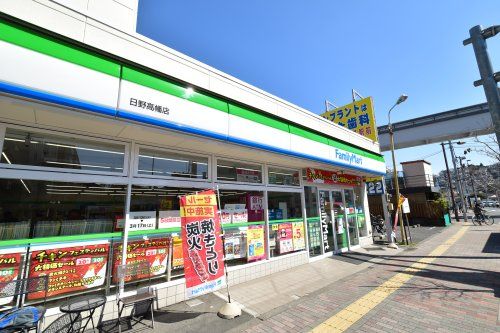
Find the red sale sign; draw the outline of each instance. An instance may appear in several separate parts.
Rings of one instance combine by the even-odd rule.
[[[0,284],[6,288],[10,287],[8,283],[13,281],[17,279],[19,274],[19,269],[21,261],[21,253],[11,253],[7,254],[0,254]],[[0,305],[9,304],[13,299],[13,297],[0,297]],[[0,287],[0,294],[4,293],[3,292],[3,288]]]
[[[50,249],[38,250],[31,252],[31,262],[29,272],[29,277],[36,277],[45,275],[49,276],[47,296],[51,296],[84,290],[100,286],[105,282],[107,262],[109,251],[109,244],[102,244],[88,245]],[[36,299],[44,297],[44,292],[36,292],[28,295],[28,299]]]
[[[127,244],[127,252],[126,265],[133,265],[146,260],[150,268],[148,271],[141,272],[137,271],[132,275],[126,275],[125,280],[126,282],[138,280],[147,278],[165,273],[167,268],[168,253],[170,245],[170,238],[155,238],[157,239],[133,241]],[[113,282],[118,284],[118,266],[121,265],[122,257],[122,244],[120,243],[114,245],[113,250],[114,255],[113,274]]]
[[[225,273],[224,268],[222,240],[220,236],[220,224],[217,206],[217,201],[214,191],[210,190],[191,195],[182,196],[180,200],[181,220],[181,232],[184,260],[184,265],[186,285],[186,297],[191,298],[220,289],[225,284]]]

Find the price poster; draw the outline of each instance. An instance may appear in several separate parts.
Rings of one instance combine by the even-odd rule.
[[[29,272],[29,277],[37,277],[45,275],[49,276],[47,297],[84,290],[104,285],[106,274],[107,263],[109,252],[109,244],[104,244],[98,244],[38,250],[32,251],[30,257],[31,262]],[[35,292],[28,295],[29,300],[44,298],[44,292]]]
[[[278,225],[278,231],[279,253],[282,253],[281,254],[294,251],[293,250],[293,242],[292,235],[293,237],[292,224],[290,223],[282,223]]]
[[[0,285],[4,285],[4,288],[9,286],[8,283],[18,279],[19,271],[19,267],[21,263],[21,253],[9,253],[5,254],[0,254]],[[13,301],[13,297],[0,297],[0,305],[8,304]],[[0,294],[3,293],[3,288],[0,287]]]
[[[260,260],[265,258],[264,232],[264,225],[253,225],[248,227],[247,232],[247,255],[247,262]]]
[[[225,282],[225,277],[222,241],[220,234],[221,229],[220,224],[216,197],[213,190],[199,192],[198,194],[183,196],[180,199],[181,215],[181,233],[183,248],[186,291],[186,297],[190,298],[215,291],[221,288]]]
[[[294,222],[293,224],[292,222],[293,241],[293,245],[294,251],[301,250],[305,249],[305,243],[304,226],[303,222]]]
[[[129,275],[125,276],[125,282],[148,278],[152,276],[160,275],[166,273],[168,256],[168,251],[170,243],[170,238],[155,238],[157,239],[133,241],[127,243],[127,254],[126,265],[133,265],[145,261],[149,264],[151,275],[149,271],[142,272],[138,271],[135,275]],[[113,282],[118,284],[118,279],[117,270],[119,265],[121,265],[122,255],[122,243],[116,243],[113,248],[114,257],[113,264]]]
[[[173,242],[172,266],[172,269],[178,269],[183,267],[184,265],[183,252],[182,245],[182,241],[181,237],[177,236],[174,236],[172,240]]]

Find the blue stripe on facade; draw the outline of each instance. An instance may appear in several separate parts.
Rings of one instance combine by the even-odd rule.
[[[16,95],[28,98],[39,100],[46,102],[62,105],[69,107],[82,109],[91,111],[97,113],[115,117],[116,113],[116,109],[95,104],[86,102],[84,102],[69,98],[50,93],[43,92],[11,84],[10,83],[0,82],[0,91],[10,94]]]
[[[383,175],[386,173],[350,165],[310,155],[279,148],[238,138],[228,136],[213,132],[173,123],[158,119],[147,117],[124,111],[98,105],[48,93],[22,87],[8,83],[0,82],[0,91],[6,93],[70,107],[86,110],[105,115],[140,122],[182,132],[233,143],[262,150],[273,152],[288,156],[302,158],[340,167],[366,172],[379,175]]]

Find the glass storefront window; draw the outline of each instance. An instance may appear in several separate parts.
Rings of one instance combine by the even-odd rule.
[[[113,185],[90,183],[74,183],[19,179],[0,179],[0,193],[5,194],[0,196],[0,240],[75,235],[112,232],[119,220],[123,218],[126,196],[126,185]]]
[[[124,156],[125,146],[116,144],[98,142],[76,138],[42,133],[30,132],[23,130],[12,129],[8,128],[6,132],[0,163],[46,167],[73,169],[90,171],[123,173],[124,163]]]
[[[306,185],[304,189],[305,193],[305,200],[307,221],[308,233],[309,253],[311,257],[316,256],[321,254],[321,243],[322,239],[321,232],[321,221],[319,215],[319,210],[317,197],[318,191],[316,187],[307,186]]]
[[[181,225],[179,196],[193,193],[202,189],[198,188],[186,188],[133,185],[130,206],[129,222],[130,230],[144,230],[161,229],[165,231],[162,241],[167,237],[171,237],[172,245],[172,256],[171,258],[172,278],[178,278],[184,275],[184,267],[182,247],[182,242],[180,236]]]
[[[258,261],[266,258],[265,245],[265,230],[263,198],[263,192],[234,190],[220,190],[221,217],[221,223],[225,237],[225,246],[227,263],[230,266]]]
[[[262,166],[253,164],[219,159],[217,161],[217,179],[223,181],[231,181],[249,183],[262,183]]]
[[[358,228],[360,237],[364,237],[368,236],[368,233],[366,221],[364,210],[363,199],[363,192],[361,188],[362,187],[355,187],[354,191],[355,193],[355,206],[357,217]]]
[[[268,167],[268,178],[269,184],[276,185],[300,186],[299,171],[272,167]]]
[[[199,157],[176,153],[164,152],[141,148],[140,147],[138,161],[138,174],[143,175],[177,177],[203,179],[208,179],[208,157]]]
[[[269,236],[270,253],[271,257],[282,255],[288,253],[305,249],[305,237],[301,203],[300,193],[275,192],[268,192]]]
[[[358,225],[357,227],[356,211],[355,207],[354,190],[352,189],[344,189],[345,205],[345,209],[347,216],[347,223],[349,234],[349,241],[351,246],[359,245]]]

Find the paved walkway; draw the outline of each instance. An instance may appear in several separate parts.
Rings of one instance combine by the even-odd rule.
[[[224,292],[204,296],[200,305],[180,303],[160,311],[155,332],[311,332],[499,332],[500,260],[500,225],[477,227],[470,224],[458,223],[446,228],[440,228],[438,233],[414,247],[403,250],[392,250],[376,245],[347,254],[322,259],[312,263],[274,274],[268,277],[231,287],[232,298],[244,306],[244,315],[230,322],[216,317],[216,313],[221,304]]]

